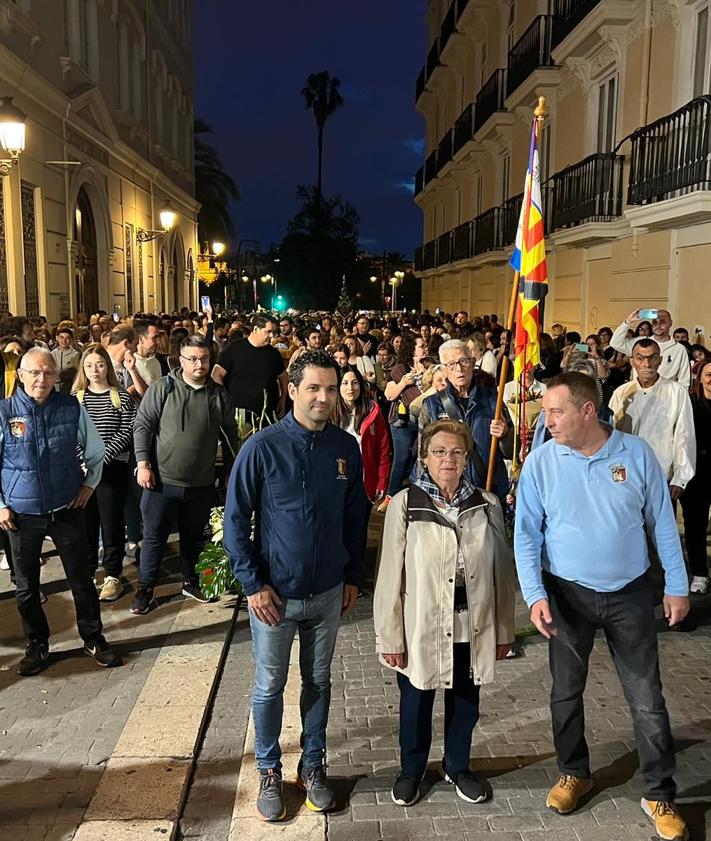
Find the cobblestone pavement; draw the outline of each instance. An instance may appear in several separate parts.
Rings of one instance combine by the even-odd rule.
[[[0,572],[0,838],[10,841],[70,841],[95,790],[184,599],[174,595],[179,589],[174,555],[166,558],[167,576],[157,590],[160,607],[145,617],[132,617],[128,610],[131,594],[101,608],[107,637],[125,659],[123,668],[102,670],[83,653],[76,629],[73,605],[58,557],[51,556],[42,572],[43,591],[49,596],[45,607],[52,633],[48,669],[32,678],[18,678],[15,669],[25,647],[8,572]],[[177,645],[210,641],[218,636],[224,639],[224,625],[202,633],[188,632],[178,634]],[[136,570],[127,560],[125,569],[129,581],[135,587]]]

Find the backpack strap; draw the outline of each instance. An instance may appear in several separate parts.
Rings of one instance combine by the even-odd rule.
[[[113,406],[117,411],[121,412],[122,410],[120,394],[118,389],[112,386],[110,389],[110,399]],[[75,395],[79,403],[82,404],[86,393],[86,389],[80,389],[75,392]]]

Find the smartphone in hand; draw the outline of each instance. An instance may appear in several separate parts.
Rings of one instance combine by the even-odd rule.
[[[658,309],[654,308],[650,308],[646,309],[639,309],[639,318],[645,320],[652,320],[657,319],[658,315]]]

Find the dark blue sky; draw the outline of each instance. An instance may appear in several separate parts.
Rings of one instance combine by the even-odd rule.
[[[401,251],[409,256],[421,241],[422,217],[412,198],[412,178],[423,157],[423,121],[414,108],[415,80],[424,58],[426,0],[200,0],[194,4],[195,115],[213,125],[215,143],[228,170],[239,186],[241,198],[233,207],[237,238],[258,238],[264,247],[281,239],[297,206],[294,194],[298,184],[316,183],[316,126],[299,93],[310,73],[325,70],[341,79],[345,104],[328,122],[325,132],[324,193],[340,193],[360,211],[361,245],[369,250]]]

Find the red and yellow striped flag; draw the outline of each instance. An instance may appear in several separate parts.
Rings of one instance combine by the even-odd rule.
[[[517,380],[528,367],[535,367],[540,361],[539,326],[539,304],[548,292],[548,279],[545,246],[538,145],[535,119],[532,127],[529,159],[522,207],[520,215],[515,249],[509,264],[520,273],[518,299],[516,307],[516,326],[514,342],[514,375]]]

